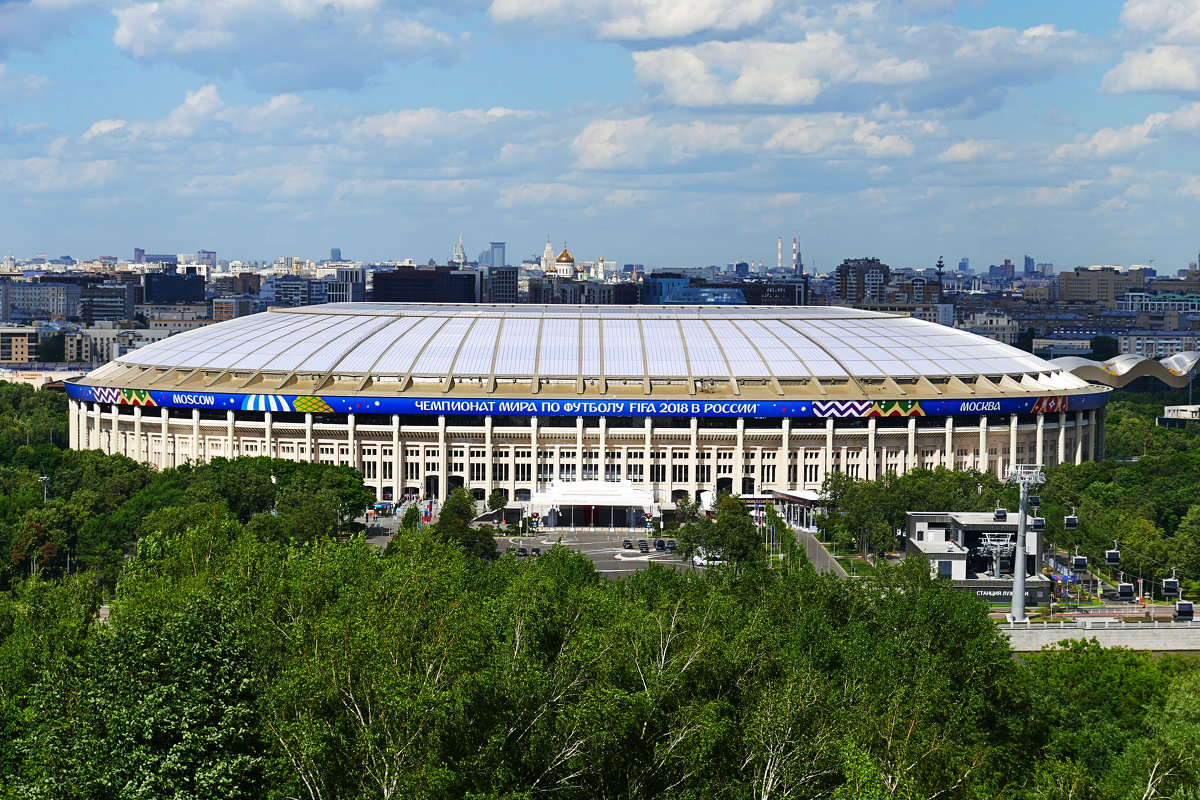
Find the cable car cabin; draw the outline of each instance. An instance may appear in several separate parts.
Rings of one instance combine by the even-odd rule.
[[[1174,620],[1191,622],[1193,619],[1193,601],[1179,600],[1175,604],[1175,610],[1173,616]]]
[[[1064,516],[1064,529],[1069,530],[1074,530],[1078,529],[1078,517],[1074,515]]]
[[[1072,570],[1075,572],[1082,572],[1086,571],[1088,567],[1087,558],[1086,556],[1077,556],[1072,557]]]
[[[1179,580],[1174,578],[1165,578],[1163,581],[1163,587],[1162,591],[1164,597],[1179,597],[1180,591],[1180,587]]]
[[[1006,509],[1002,508],[996,508],[994,512],[994,521],[998,522],[1007,520],[1007,513]]]
[[[1123,583],[1118,583],[1118,599],[1122,601],[1132,601],[1134,598],[1134,585],[1131,583]]]
[[[1028,498],[1028,504],[1032,506],[1039,506],[1042,504],[1040,495],[1030,495]]]
[[[1044,530],[1046,521],[1044,517],[1033,517],[1031,520],[1032,528],[1035,530]]]
[[[1116,549],[1106,550],[1105,557],[1106,566],[1113,567],[1119,566],[1121,562],[1120,550]]]

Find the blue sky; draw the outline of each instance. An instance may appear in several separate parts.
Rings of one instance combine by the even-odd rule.
[[[1169,273],[1194,261],[1200,246],[1200,0],[962,0],[803,2],[796,0],[162,0],[0,0],[0,253],[93,256],[216,249],[221,258],[325,257],[334,245],[356,260],[448,258],[460,233],[472,256],[494,239],[507,241],[510,262],[541,251],[547,236],[582,257],[674,267],[776,257],[776,237],[798,237],[807,262],[822,272],[847,257],[875,255],[898,267],[969,257],[975,267],[1029,255],[1058,265],[1147,263]]]

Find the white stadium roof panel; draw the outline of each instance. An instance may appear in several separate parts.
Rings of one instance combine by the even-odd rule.
[[[685,336],[691,367],[691,374],[696,378],[707,378],[714,377],[727,378],[730,374],[729,366],[711,331],[704,321],[695,319],[683,319],[681,323]]]
[[[579,357],[580,323],[578,319],[560,319],[551,318],[545,320],[541,337],[539,361],[539,374],[547,376],[579,376]]]
[[[637,319],[602,319],[603,337],[603,351],[605,371],[606,375],[616,377],[644,376],[645,372],[642,352],[643,342]]]
[[[716,378],[843,379],[847,377],[1056,374],[1062,368],[1012,347],[963,331],[907,317],[836,307],[779,307],[463,305],[359,303],[276,309],[179,334],[122,355],[113,368],[123,365],[215,371],[317,374],[330,371],[347,376],[494,376],[500,381],[537,375],[561,378]]]
[[[415,317],[402,317],[392,321],[369,336],[337,365],[338,371],[351,374],[369,371],[386,349],[420,320]]]
[[[541,318],[519,317],[505,320],[497,345],[498,351],[495,369],[497,375],[527,376],[532,375],[535,369]]]
[[[464,340],[463,345],[454,366],[454,373],[458,375],[471,376],[486,376],[490,373],[496,349],[496,342],[501,320],[493,317],[481,317],[476,319],[474,324]]]
[[[445,375],[450,369],[464,337],[474,320],[470,318],[451,317],[426,344],[412,368],[414,375],[435,376]]]

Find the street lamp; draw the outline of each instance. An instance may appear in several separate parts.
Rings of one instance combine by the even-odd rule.
[[[1026,534],[1026,517],[1029,505],[1029,489],[1040,484],[1045,480],[1040,467],[1035,465],[1017,465],[1006,475],[1006,483],[1018,485],[1020,492],[1017,539],[1014,554],[1012,600],[1010,618],[1010,623],[1028,622],[1025,612]]]
[[[275,496],[275,491],[273,487],[273,503],[272,512],[273,516],[277,516],[277,500]],[[270,477],[271,482],[274,488],[277,484],[277,478],[273,473]]]
[[[37,479],[42,483],[43,489],[43,504],[47,503],[48,497],[48,483],[50,479],[48,476],[41,476]]]

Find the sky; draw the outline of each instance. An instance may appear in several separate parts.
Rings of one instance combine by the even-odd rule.
[[[887,0],[852,2],[765,0],[0,0],[0,254],[91,257],[216,250],[220,259],[327,258],[333,246],[355,261],[448,259],[460,234],[470,257],[503,239],[510,263],[566,243],[577,258],[673,267],[775,259],[781,236],[786,264],[796,236],[807,267],[824,273],[845,258],[875,256],[898,268],[970,257],[973,269],[1029,255],[1063,269],[1086,264],[1148,264],[1172,275],[1200,252],[1200,0]]]

